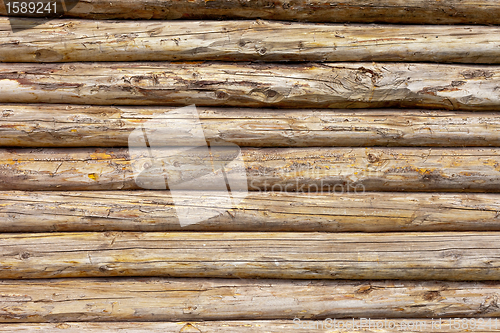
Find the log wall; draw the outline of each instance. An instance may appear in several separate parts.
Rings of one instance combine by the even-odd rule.
[[[353,328],[352,332],[500,332],[498,299],[500,294],[500,248],[500,68],[500,4],[495,0],[446,1],[412,0],[288,1],[233,1],[67,0],[65,14],[50,21],[25,16],[7,17],[6,7],[0,2],[0,128],[0,332],[311,332],[345,332],[345,328],[318,327],[326,318],[348,321],[370,318],[374,326]],[[147,151],[135,155],[127,148],[133,131],[153,124],[166,127],[178,120],[176,142],[152,147],[163,155],[193,143],[192,129],[183,116],[173,117],[178,107],[195,104],[211,155],[195,149],[179,155],[171,164],[183,166],[160,187],[144,188],[135,175],[158,176],[157,163]],[[220,204],[228,193],[214,192],[217,184],[205,174],[223,175],[229,191],[228,180],[246,176],[249,193],[240,200]],[[187,223],[181,224],[179,209],[190,211]],[[184,186],[182,194],[167,190],[169,184]],[[227,166],[227,161],[240,157],[242,165]],[[214,149],[225,143],[241,149]],[[387,328],[387,320],[394,322],[394,329]],[[409,319],[420,326],[407,327]]]

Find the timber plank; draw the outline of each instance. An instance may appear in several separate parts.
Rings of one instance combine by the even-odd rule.
[[[19,233],[2,234],[0,238],[1,279],[17,279],[83,277],[138,276],[241,278],[313,279],[379,279],[467,281],[500,280],[500,232],[495,232],[339,233],[223,232],[112,232],[100,233],[84,232],[80,233]]]
[[[320,192],[357,193],[366,191],[491,192],[500,192],[500,149],[494,148],[342,148],[242,148],[240,153],[232,148],[222,149],[209,156],[201,149],[192,149],[179,155],[169,155],[177,148],[158,148],[153,159],[146,149],[139,151],[131,158],[127,148],[72,148],[0,149],[0,190],[115,190],[142,189],[135,181],[134,170],[148,181],[140,185],[154,189],[167,188],[167,183],[157,177],[167,174],[153,166],[157,157],[160,162],[165,158],[178,169],[168,173],[168,184],[174,184],[178,190],[217,190],[222,169],[214,169],[211,163],[224,164],[241,154],[242,165],[225,165],[224,170],[227,177],[245,183],[243,177],[247,177],[248,191],[258,191],[316,193]]]
[[[196,321],[182,322],[71,322],[49,323],[0,324],[0,332],[29,332],[50,333],[54,332],[75,333],[85,332],[98,333],[112,333],[116,332],[125,333],[163,333],[168,332],[191,333],[238,333],[242,332],[255,333],[265,332],[270,333],[294,332],[301,333],[319,332],[332,333],[346,333],[346,327],[350,327],[349,333],[375,332],[379,333],[396,332],[418,333],[423,332],[463,332],[465,327],[476,333],[500,332],[498,319],[480,318],[468,318],[464,324],[463,318],[459,319],[436,318],[432,319],[420,318],[398,319],[361,319],[301,320],[297,319],[293,320],[286,320],[208,321],[202,322]]]
[[[459,24],[463,23],[476,24],[500,24],[500,6],[496,0],[450,0],[446,2],[440,2],[429,0],[359,0],[342,1],[320,0],[309,1],[301,0],[294,1],[284,0],[277,0],[271,3],[263,0],[245,1],[214,0],[209,3],[203,0],[177,1],[122,0],[88,0],[80,1],[64,15],[68,17],[76,17],[92,19],[210,19],[249,18],[259,18],[277,20],[291,20],[325,22],[376,22],[426,24]],[[0,8],[0,15],[6,15],[7,11],[2,4]]]
[[[291,109],[286,110],[235,108],[215,108],[197,107],[199,118],[206,139],[210,141],[229,142],[241,146],[261,147],[356,146],[419,146],[447,147],[480,146],[500,146],[500,112],[461,112],[420,110],[374,109],[367,110]],[[169,123],[163,116],[177,109],[173,107],[148,107],[24,104],[0,104],[0,146],[21,147],[128,147],[128,138],[132,131],[142,125],[154,122],[161,128],[161,124]]]
[[[305,64],[231,63],[212,63],[120,62],[102,63],[62,63],[35,64],[25,63],[0,63],[0,103],[52,103],[118,105],[162,105],[179,106],[183,105],[299,108],[385,108],[392,107],[438,109],[469,111],[498,111],[500,107],[500,70],[498,66],[432,64],[422,63],[309,63]]]
[[[9,18],[0,18],[0,62],[63,62],[96,61],[208,61],[320,61],[332,62],[339,61],[367,61],[440,62],[500,64],[500,28],[480,26],[426,26],[390,25],[364,25],[316,24],[262,21],[155,21],[60,20],[20,19],[15,21],[16,27],[23,30],[12,32]]]
[[[0,313],[0,322],[125,321],[180,321],[245,320],[292,319],[296,317],[303,319],[346,318],[381,318],[498,317],[500,313],[495,301],[500,290],[497,282],[390,281],[246,280],[135,278],[121,279],[60,279],[38,280],[0,280],[0,289],[2,293],[2,309]]]
[[[384,232],[409,231],[500,231],[500,197],[495,194],[419,193],[348,193],[314,194],[271,192],[251,193],[240,203],[226,207],[227,211],[205,220],[197,217],[198,210],[192,209],[192,218],[202,222],[183,226],[179,224],[175,208],[184,200],[179,200],[176,207],[169,193],[154,191],[99,191],[85,192],[71,191],[67,192],[47,191],[0,191],[0,232],[105,231],[282,231],[309,232]],[[211,210],[197,196],[184,193],[176,195],[190,202],[198,202],[204,213]]]

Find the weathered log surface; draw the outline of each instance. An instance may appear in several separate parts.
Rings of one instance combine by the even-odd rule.
[[[375,279],[480,281],[485,280],[500,280],[500,232],[379,233],[340,233],[210,232],[112,232],[100,233],[84,232],[80,233],[36,233],[2,234],[0,239],[1,279],[14,279],[80,277],[143,276],[242,278],[319,279]]]
[[[147,150],[131,159],[127,148],[105,149],[77,148],[0,149],[0,190],[85,190],[142,189],[139,185],[151,189],[167,188],[162,176],[168,176],[168,184],[175,184],[177,189],[209,191],[218,189],[221,173],[244,184],[246,175],[249,191],[298,192],[303,193],[332,192],[339,193],[371,191],[387,191],[500,192],[500,149],[492,148],[343,148],[242,148],[241,153],[241,165],[228,165],[216,170],[212,163],[224,164],[236,157],[234,149],[222,150],[209,156],[192,149],[175,156],[169,156],[168,163],[176,167],[174,172],[165,173],[152,165],[162,162],[162,158],[171,152],[170,148],[154,150],[160,157],[160,161],[151,158]],[[152,177],[150,182],[136,184],[134,170],[144,178]],[[159,185],[158,175],[162,179]]]
[[[454,147],[473,146],[500,146],[500,113],[435,111],[417,110],[344,110],[312,109],[290,110],[231,108],[210,108],[198,107],[198,113],[206,139],[212,141],[226,141],[242,146],[264,147],[351,146],[429,146]],[[79,105],[10,104],[1,104],[0,109],[0,146],[16,147],[128,147],[128,138],[132,131],[143,124],[153,121],[158,123],[167,122],[161,115],[174,111],[175,107],[86,106]]]
[[[241,18],[257,18],[277,20],[291,20],[325,22],[375,22],[429,24],[451,23],[500,24],[500,6],[496,0],[471,0],[467,1],[451,0],[444,2],[428,0],[361,0],[341,1],[319,0],[309,1],[299,0],[295,1],[281,0],[270,2],[262,0],[249,1],[214,0],[209,2],[204,0],[178,1],[122,0],[88,0],[79,2],[64,16],[97,19],[109,19],[113,18],[138,19],[218,19]],[[8,15],[3,3],[0,6],[0,15]],[[18,13],[22,16],[27,14]]]
[[[399,319],[343,319],[321,320],[301,320],[297,319],[291,320],[206,321],[176,322],[70,322],[48,323],[0,324],[0,332],[28,332],[51,333],[55,332],[74,333],[90,332],[95,333],[163,333],[168,332],[191,333],[260,333],[264,332],[269,333],[295,332],[300,333],[320,332],[329,333],[346,333],[346,327],[350,328],[347,332],[354,333],[368,333],[405,332],[410,333],[433,332],[439,333],[446,332],[463,332],[466,326],[471,332],[479,333],[500,332],[500,324],[497,318],[468,318],[465,323],[462,319],[431,319],[421,318]]]
[[[209,231],[250,231],[361,232],[422,231],[500,231],[500,200],[498,195],[484,194],[369,193],[317,194],[283,193],[275,192],[250,193],[242,202],[227,208],[227,212],[198,223],[184,226],[179,224],[173,201],[169,192],[147,191],[39,192],[1,191],[0,196],[0,232],[102,231],[180,231],[184,230]],[[195,203],[196,196],[190,197],[184,193],[185,199]],[[195,216],[198,211],[192,210],[193,219],[204,220]]]
[[[380,107],[428,108],[473,111],[499,110],[500,106],[500,67],[496,66],[393,63],[319,63],[303,64],[211,63],[88,63],[46,64],[0,63],[0,103],[55,103],[121,105],[171,105],[226,106],[302,108],[347,108]]]
[[[12,32],[9,18],[0,18],[0,62],[64,62],[87,61],[190,61],[197,60],[246,61],[404,61],[472,63],[500,64],[500,28],[479,26],[419,26],[417,30],[412,26],[376,25],[343,25],[295,23],[260,21],[159,21],[117,21],[55,20],[42,24],[46,20],[34,19],[20,19],[16,24],[18,29],[25,28],[24,30]],[[28,28],[35,23],[41,24],[32,29]]]
[[[498,283],[487,282],[483,283],[475,282],[350,281],[244,280],[194,279],[131,278],[125,279],[73,279],[0,281],[2,308],[0,312],[0,322],[106,321],[160,321],[241,320],[292,319],[296,317],[304,319],[337,318],[391,318],[498,317],[500,313],[496,303],[500,290]]]

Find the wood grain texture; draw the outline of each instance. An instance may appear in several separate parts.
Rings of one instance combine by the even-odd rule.
[[[257,18],[277,20],[291,20],[325,22],[375,22],[429,24],[451,23],[500,24],[500,6],[496,0],[450,0],[446,2],[438,2],[430,0],[359,0],[341,1],[319,0],[308,1],[300,0],[278,0],[271,2],[262,0],[252,1],[213,0],[209,2],[202,0],[180,1],[136,0],[85,0],[77,3],[65,16],[95,19],[111,18],[142,19],[217,19],[240,18]],[[7,11],[3,5],[0,8],[0,15],[6,15]]]
[[[316,24],[262,21],[145,21],[65,20],[21,19],[14,21],[19,31],[12,32],[9,18],[0,18],[0,62],[64,62],[87,61],[193,61],[201,60],[230,61],[383,61],[479,63],[490,64],[500,63],[500,29],[496,27],[474,26],[425,26],[389,25],[360,25]]]
[[[318,109],[283,110],[267,109],[227,108],[211,108],[197,107],[205,138],[210,141],[229,142],[242,146],[264,147],[351,146],[436,146],[447,147],[480,146],[500,146],[500,112],[463,112],[389,109],[383,110],[340,110]],[[159,123],[166,122],[162,115],[175,111],[176,107],[148,107],[24,104],[0,104],[0,146],[21,147],[128,147],[128,138],[132,131],[142,125],[152,121]]]
[[[54,103],[120,105],[170,105],[225,106],[303,108],[372,108],[395,107],[481,111],[498,110],[500,106],[500,68],[496,66],[429,64],[419,63],[314,63],[304,64],[216,63],[179,63],[121,62],[109,63],[30,64],[20,63],[0,63],[0,103]]]
[[[304,319],[340,318],[395,318],[498,317],[500,313],[496,303],[500,290],[498,283],[419,281],[343,281],[243,280],[195,279],[129,278],[125,279],[89,279],[11,280],[0,281],[2,304],[0,318],[1,322],[124,321],[180,321],[243,320],[292,319],[296,317]]]
[[[500,232],[376,233],[338,233],[210,232],[117,232],[95,233],[38,233],[2,234],[0,239],[1,279],[131,276],[157,276],[180,277],[308,279],[385,279],[478,281],[487,280],[500,280]]]
[[[191,214],[199,223],[180,226],[173,201],[169,192],[147,191],[37,192],[1,191],[0,196],[0,232],[105,231],[255,231],[339,232],[445,231],[500,231],[500,200],[498,195],[485,194],[409,193],[378,193],[310,194],[270,192],[250,193],[241,203],[226,207],[228,212],[206,219],[196,217],[198,210],[193,210]],[[175,194],[191,202],[196,201],[196,195]],[[199,203],[200,208],[211,209]]]
[[[430,332],[464,332],[463,325],[474,326],[476,329],[469,329],[476,333],[500,332],[500,324],[497,319],[479,318],[471,318],[464,324],[463,320],[453,319],[431,319],[421,318],[399,319],[369,319],[362,319],[310,320],[264,320],[230,321],[182,322],[71,322],[49,323],[0,324],[0,332],[29,332],[50,333],[54,332],[73,333],[155,333],[175,332],[182,333],[260,333],[264,332],[269,333],[295,332],[300,333],[320,332],[329,333],[346,333],[345,327],[351,327],[348,332],[353,333],[372,333],[401,332],[413,333]]]
[[[241,153],[242,165],[224,164],[238,156],[232,148],[207,155],[195,148],[170,157],[171,148],[157,149],[155,153],[159,160],[150,157],[148,151],[136,155],[131,160],[128,149],[122,148],[92,148],[39,148],[35,149],[0,149],[0,190],[115,190],[142,189],[139,185],[152,189],[166,188],[171,183],[179,190],[215,191],[219,189],[220,174],[224,172],[226,177],[244,183],[245,174],[249,191],[258,191],[314,193],[320,192],[357,193],[368,191],[410,191],[475,192],[500,192],[500,150],[491,148],[272,148],[242,148]],[[167,173],[153,165],[163,163],[165,157],[168,164],[174,167]],[[142,183],[136,183],[134,170],[143,177],[152,180]],[[218,169],[214,169],[213,163],[226,165]],[[168,175],[168,184],[163,177]]]

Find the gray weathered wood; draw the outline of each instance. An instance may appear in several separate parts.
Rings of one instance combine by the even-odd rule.
[[[182,60],[257,61],[404,61],[475,63],[493,64],[500,63],[500,29],[496,27],[456,26],[426,26],[390,25],[354,25],[293,23],[264,21],[137,21],[53,20],[43,24],[44,20],[26,19],[16,21],[17,28],[23,30],[12,32],[9,18],[0,18],[0,62],[62,62],[85,61],[178,61]],[[35,23],[42,24],[32,28],[28,28]]]
[[[250,193],[242,202],[227,208],[227,212],[205,220],[195,215],[201,213],[194,209],[191,214],[199,223],[180,226],[170,193],[153,191],[32,192],[0,191],[0,232],[100,231],[250,231],[359,232],[424,231],[500,231],[500,197],[494,194],[400,193],[378,193],[310,194],[270,192]],[[176,194],[196,203],[196,195]]]
[[[445,282],[429,281],[418,282],[404,281],[349,281],[245,280],[140,278],[136,279],[86,279],[12,280],[0,281],[1,299],[0,322],[124,321],[209,321],[287,319],[291,320],[296,317],[304,319],[345,318],[396,318],[499,317],[500,311],[496,304],[500,288],[498,283]]]
[[[182,63],[120,62],[116,63],[90,63],[44,64],[0,63],[0,103],[55,103],[121,105],[177,105],[267,107],[300,108],[368,108],[396,107],[483,111],[500,109],[500,66],[426,64],[422,63],[323,63],[298,64]]]
[[[457,147],[470,146],[500,146],[500,113],[434,111],[416,110],[344,110],[310,109],[288,110],[234,108],[212,108],[198,107],[198,113],[206,139],[212,141],[226,141],[242,146],[264,147],[349,146],[425,146]],[[84,106],[80,105],[42,104],[0,104],[0,146],[17,147],[107,147],[128,146],[128,137],[134,129],[152,120],[158,124],[169,122],[161,118],[163,114],[174,111],[175,107]]]
[[[2,234],[0,238],[1,279],[128,276],[213,277],[304,279],[354,279],[469,280],[500,280],[500,232],[377,233],[333,233],[223,232],[154,232],[117,232],[95,233],[83,232],[79,233],[36,233]]]

